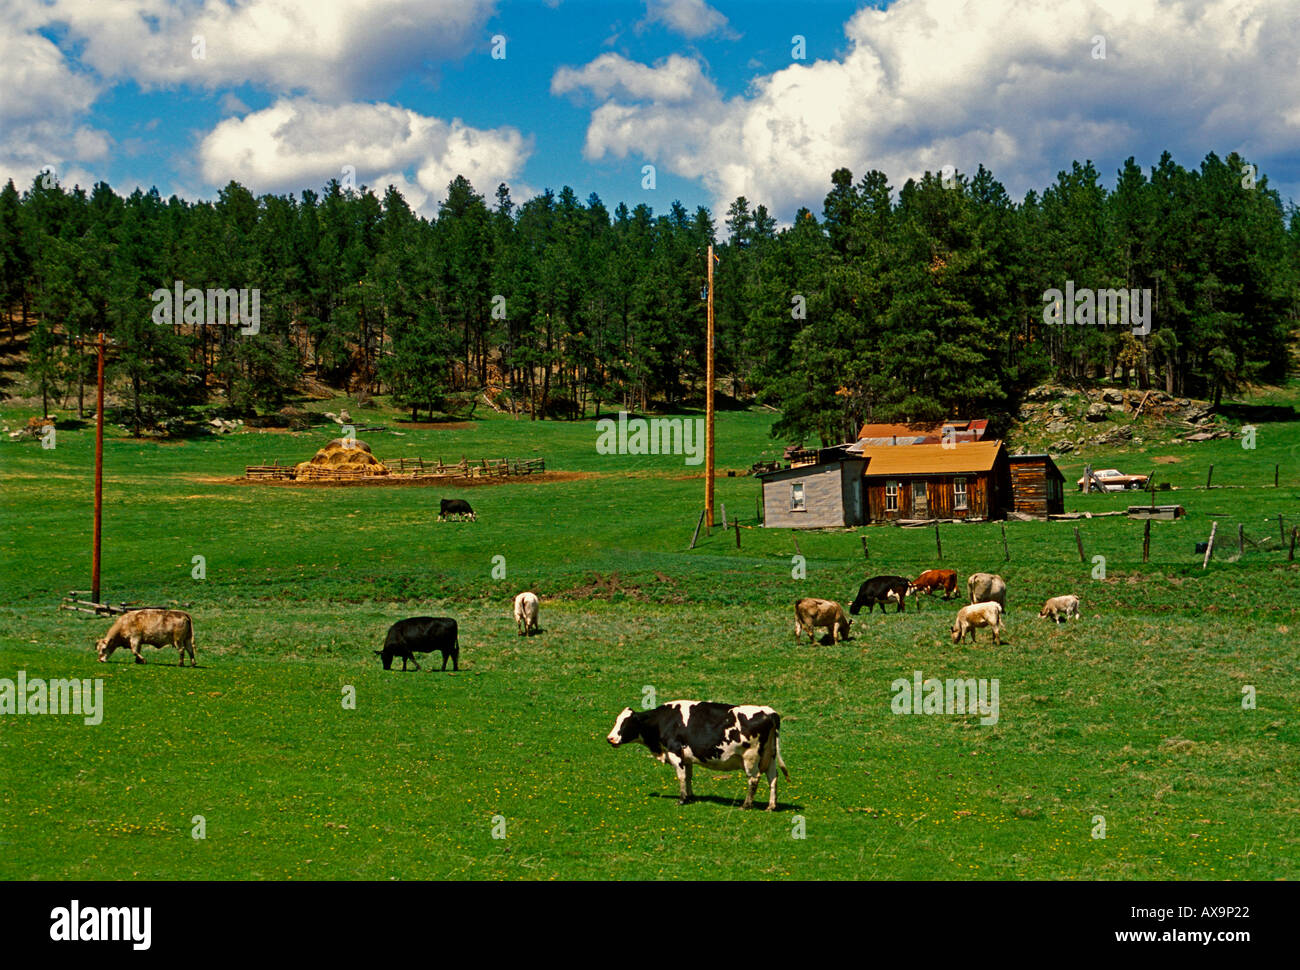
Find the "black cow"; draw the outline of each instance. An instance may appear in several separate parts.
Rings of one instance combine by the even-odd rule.
[[[447,517],[462,516],[476,522],[476,515],[467,501],[459,499],[441,499],[440,504],[440,512],[437,521],[444,521]]]
[[[910,583],[905,577],[890,575],[884,575],[871,578],[862,583],[856,597],[849,610],[851,615],[858,615],[865,604],[870,614],[875,605],[880,604],[883,614],[886,602],[895,601],[899,604],[896,612],[905,612],[904,602]]]
[[[676,700],[647,711],[637,712],[628,707],[620,713],[607,739],[614,746],[638,741],[645,745],[656,759],[675,767],[680,785],[680,804],[686,804],[692,798],[691,783],[692,765],[698,764],[715,771],[745,770],[748,780],[747,793],[742,808],[751,808],[760,775],[765,773],[769,782],[769,811],[775,810],[777,803],[777,769],[789,777],[780,753],[779,740],[780,715],[769,707],[752,705],[733,706],[722,703]]]
[[[381,657],[384,670],[390,670],[394,657],[402,657],[404,672],[407,668],[408,658],[418,671],[420,667],[413,654],[417,652],[441,651],[443,657],[442,670],[445,671],[448,659],[452,659],[454,671],[458,671],[459,646],[457,621],[452,618],[416,617],[398,621],[388,629],[382,651],[373,651]]]

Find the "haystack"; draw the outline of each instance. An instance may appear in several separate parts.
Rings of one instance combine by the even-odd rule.
[[[296,478],[331,477],[338,471],[357,472],[366,476],[380,476],[390,474],[390,470],[372,454],[370,447],[360,440],[336,439],[318,451],[310,461],[299,463],[296,467]]]

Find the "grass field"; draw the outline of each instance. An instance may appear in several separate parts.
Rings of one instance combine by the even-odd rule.
[[[367,437],[378,456],[535,457],[575,478],[468,488],[260,487],[229,483],[247,464],[308,458],[330,433],[252,433],[160,443],[110,434],[105,446],[104,600],[191,604],[200,667],[178,670],[173,651],[149,650],[143,668],[122,651],[97,665],[92,644],[110,622],[55,610],[67,590],[89,588],[93,426],[60,425],[56,448],[0,443],[0,677],[103,677],[105,714],[97,726],[73,716],[0,716],[0,878],[533,879],[660,878],[1069,879],[1275,879],[1300,875],[1300,619],[1295,592],[1300,570],[1279,539],[1278,514],[1300,524],[1300,421],[1260,424],[1254,451],[1233,440],[1087,454],[1090,464],[1146,473],[1154,463],[1188,516],[1153,524],[1151,563],[1141,564],[1142,524],[1122,517],[1005,526],[1011,561],[1005,561],[999,524],[943,526],[943,567],[1002,573],[1009,586],[1008,640],[953,646],[948,633],[956,603],[860,617],[844,644],[794,643],[791,601],[806,594],[849,602],[863,577],[938,566],[933,529],[872,528],[808,533],[743,528],[740,548],[720,529],[687,550],[704,493],[700,469],[677,458],[598,455],[594,424],[533,423],[495,416],[466,425]],[[782,715],[782,750],[791,772],[777,813],[740,812],[741,775],[695,772],[696,803],[678,807],[674,774],[639,747],[612,750],[604,739],[621,707],[638,707],[651,689],[659,702],[682,697],[773,705]],[[373,654],[392,620],[429,613],[459,618],[461,672],[384,673]],[[718,500],[752,526],[758,485],[743,469],[781,450],[767,435],[770,413],[723,413],[718,434]],[[894,715],[891,683],[918,670],[925,676],[998,679],[999,723],[982,727],[978,715]],[[513,594],[530,587],[542,595],[541,636],[518,638],[509,610]],[[1057,627],[1035,617],[1045,597],[1072,591],[1084,598],[1083,621]],[[1140,501],[1124,494],[1081,496],[1069,485],[1066,507],[1098,512]],[[439,497],[469,498],[478,523],[437,523]],[[1217,516],[1220,552],[1206,570],[1194,550]],[[352,411],[357,422],[395,422],[392,413]],[[1079,458],[1060,462],[1070,484],[1083,468]],[[1079,525],[1088,562],[1079,562],[1072,526]],[[793,578],[796,537],[807,578]],[[5,408],[0,417],[16,427],[28,414]],[[1237,523],[1251,541],[1237,557]],[[1210,462],[1217,488],[1202,488]]]

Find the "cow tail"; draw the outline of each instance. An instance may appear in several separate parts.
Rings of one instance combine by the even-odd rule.
[[[780,726],[780,718],[778,714],[775,719],[773,735],[774,738],[776,762],[782,773],[787,780],[789,779],[789,774],[786,766],[782,758],[780,748],[780,736],[779,732]]]

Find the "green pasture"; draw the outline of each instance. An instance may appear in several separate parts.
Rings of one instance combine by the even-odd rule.
[[[1254,450],[1233,439],[1086,452],[1063,459],[1068,509],[1099,512],[1144,501],[1142,493],[1081,496],[1072,488],[1085,463],[1158,476],[1172,485],[1156,501],[1185,505],[1185,519],[1152,523],[1151,562],[1142,564],[1142,523],[1122,517],[1005,525],[989,524],[941,526],[942,561],[931,529],[870,528],[806,533],[753,529],[758,483],[744,474],[755,459],[780,455],[766,412],[719,415],[717,499],[746,529],[705,534],[687,550],[705,492],[701,469],[676,456],[598,455],[595,423],[533,422],[495,415],[452,427],[409,427],[388,410],[353,411],[354,424],[384,423],[403,434],[360,434],[380,457],[542,457],[562,478],[465,488],[252,486],[232,483],[248,464],[304,460],[332,436],[330,428],[139,442],[113,427],[105,444],[103,599],[185,604],[195,619],[198,669],[177,669],[174,652],[148,649],[145,667],[120,650],[106,666],[94,662],[93,643],[110,621],[56,610],[67,590],[89,588],[94,425],[62,421],[53,450],[34,442],[0,444],[0,678],[103,677],[103,723],[67,716],[0,716],[0,878],[529,879],[670,878],[931,879],[1275,879],[1300,873],[1300,620],[1288,532],[1300,522],[1300,420],[1258,421]],[[782,749],[792,777],[781,783],[779,813],[740,812],[741,775],[695,772],[696,803],[677,807],[674,774],[638,747],[614,750],[603,740],[620,709],[652,696],[769,704],[783,714]],[[957,604],[931,599],[903,614],[862,614],[843,644],[794,642],[792,601],[808,594],[848,602],[866,576],[938,567],[1001,572],[1010,588],[1007,641],[952,645],[948,632]],[[461,672],[384,672],[373,653],[393,620],[428,613],[460,620]],[[894,715],[891,683],[918,670],[926,677],[998,679],[999,723],[983,726],[977,714]],[[509,612],[514,593],[531,587],[542,597],[541,636],[520,639]],[[1036,617],[1044,598],[1068,591],[1082,596],[1084,620],[1057,627]],[[439,497],[468,498],[477,523],[435,521]],[[1194,548],[1218,521],[1217,554],[1205,570]],[[2,422],[18,428],[30,412],[0,408]]]

